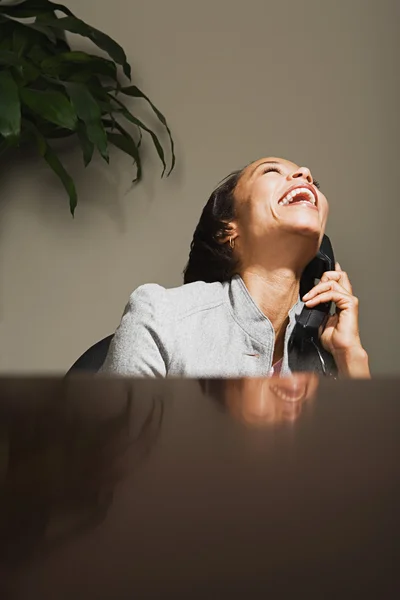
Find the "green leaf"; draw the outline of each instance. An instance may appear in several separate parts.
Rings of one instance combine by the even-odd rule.
[[[26,0],[18,4],[6,6],[0,6],[0,13],[9,15],[15,18],[24,18],[33,17],[43,13],[54,12],[55,10],[59,10],[65,14],[72,15],[71,11],[63,5],[53,3],[46,0]]]
[[[89,39],[98,47],[108,53],[111,58],[118,64],[122,66],[125,74],[130,80],[131,76],[131,69],[124,51],[122,47],[109,36],[85,23],[84,21],[77,19],[69,9],[63,5],[42,0],[27,0],[23,4],[19,5],[0,7],[0,13],[19,18],[46,15],[42,22],[46,23],[46,28],[51,27],[63,31],[68,31],[80,35]],[[53,18],[47,17],[46,13],[55,12],[53,11],[58,10],[69,16],[60,18],[55,17]]]
[[[7,21],[10,23],[10,28],[14,31],[18,31],[20,32],[24,30],[28,33],[30,32],[31,34],[35,33],[37,38],[39,34],[41,38],[46,37],[51,43],[55,45],[57,41],[56,36],[53,31],[44,25],[35,22],[31,23],[26,23],[15,21],[13,17],[6,16],[2,15],[1,18],[1,22],[3,23]]]
[[[45,119],[61,127],[75,131],[77,124],[77,115],[69,100],[60,92],[48,90],[44,91],[40,91],[23,88],[20,91],[20,96],[24,105],[28,107],[31,111]]]
[[[107,136],[101,120],[101,111],[98,104],[88,89],[82,84],[69,82],[64,84],[73,106],[78,116],[85,124],[88,138],[98,149],[101,155],[107,162],[109,161]]]
[[[31,60],[36,65],[40,66],[43,61],[53,55],[49,52],[47,48],[43,46],[38,44],[34,44],[29,50],[27,54],[27,59]]]
[[[142,132],[140,128],[141,127],[137,127],[137,128],[139,135],[139,139],[137,145],[138,148],[140,148],[142,141]]]
[[[102,121],[105,127],[111,129],[111,132],[114,132],[115,129],[117,129],[124,135],[131,137],[129,133],[125,130],[123,128],[113,117],[112,114],[110,119],[104,118],[103,117]],[[138,149],[140,148],[142,141],[142,133],[141,129],[137,126],[136,125],[136,129],[138,133],[139,139],[135,143]]]
[[[40,125],[38,120],[37,125],[40,129],[41,134],[47,139],[56,139],[68,137],[75,135],[76,132],[60,127],[50,122],[40,120]]]
[[[14,52],[5,50],[0,50],[0,65],[3,65],[15,67],[20,76],[24,81],[28,82],[33,81],[38,77],[39,77],[40,73],[36,67],[22,57],[17,56]]]
[[[9,21],[13,29],[21,31],[24,30],[29,34],[36,34],[36,40],[38,35],[43,39],[44,37],[48,38],[49,42],[55,45],[57,42],[56,36],[53,31],[44,25],[40,23],[35,22],[29,23],[18,22],[13,19],[7,16],[3,18]]]
[[[24,59],[18,56],[13,52],[9,50],[0,50],[0,65],[12,66],[17,67],[23,67],[24,65]]]
[[[174,143],[171,132],[168,125],[165,117],[150,100],[137,86],[131,86],[127,87],[124,87],[120,89],[122,93],[132,97],[142,98],[146,100],[149,104],[159,120],[163,124],[167,131],[170,141],[170,143],[172,158],[171,166],[167,176],[171,173],[174,168],[176,160],[175,154]]]
[[[142,169],[140,155],[137,147],[132,137],[125,131],[122,133],[114,133],[108,132],[107,135],[109,142],[121,150],[125,153],[129,155],[134,159],[137,169],[137,173],[136,177],[133,181],[133,183],[138,182],[142,177]]]
[[[70,203],[70,211],[73,217],[77,204],[77,194],[76,190],[75,185],[72,179],[65,169],[60,160],[56,154],[51,147],[47,143],[46,151],[43,156],[46,161],[50,167],[54,172],[60,179],[66,190],[68,194]]]
[[[21,123],[21,110],[17,84],[9,71],[5,70],[0,72],[0,134],[5,138],[16,138],[20,135]]]
[[[120,112],[120,109],[113,106],[108,95],[101,86],[95,85],[89,85],[90,90],[92,94],[96,99],[101,110],[103,115],[110,115],[114,112]]]
[[[22,28],[15,28],[13,32],[13,41],[12,48],[15,53],[20,57],[25,51],[29,44],[29,41]]]
[[[163,149],[155,133],[150,129],[140,120],[136,117],[125,107],[123,103],[116,98],[110,95],[110,98],[120,106],[121,108],[120,112],[127,120],[133,123],[148,133],[151,137],[159,157],[163,165],[162,177],[164,175],[166,168],[166,164]]]
[[[72,16],[73,17],[63,17],[58,19],[46,20],[47,26],[80,35],[89,39],[98,47],[108,53],[111,58],[118,64],[122,65],[125,74],[130,80],[131,74],[131,69],[124,51],[122,47],[109,36],[83,22],[83,21]]]
[[[55,31],[51,30],[56,40],[55,45],[56,50],[62,52],[66,52],[70,51],[70,47],[67,41],[66,36],[66,32],[58,29]],[[54,12],[47,13],[42,13],[37,16],[34,22],[35,25],[46,26],[47,28],[47,21],[57,18]]]
[[[46,38],[49,43],[56,45],[57,41],[55,33],[49,28],[37,22],[29,23],[15,21],[14,19],[7,16],[0,16],[0,23],[3,23],[2,27],[5,27],[7,22],[9,26],[8,32],[11,32],[14,37],[16,34],[25,37],[27,41],[36,42],[41,41],[42,44]]]
[[[84,162],[85,167],[87,167],[91,161],[93,156],[95,146],[88,138],[85,128],[84,124],[80,122],[78,126],[77,132],[80,144],[82,149]]]
[[[72,74],[77,67],[84,67],[93,74],[96,73],[102,74],[115,80],[117,79],[117,69],[114,62],[95,56],[83,52],[75,51],[62,53],[49,57],[42,61],[41,66],[44,71],[53,75],[57,75],[63,67],[67,67]]]
[[[30,121],[24,121],[24,125],[31,131],[35,138],[38,151],[41,156],[42,156],[53,171],[60,179],[68,194],[70,203],[70,211],[73,217],[77,204],[77,194],[74,182],[63,166],[58,156],[50,146],[47,141],[37,128]]]
[[[57,43],[57,39],[55,35],[51,30],[51,29],[39,23],[33,22],[35,23],[23,24],[26,29],[34,30],[35,31],[40,34],[47,37],[50,42],[55,45]]]

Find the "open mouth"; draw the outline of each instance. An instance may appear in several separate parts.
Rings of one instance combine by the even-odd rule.
[[[282,206],[295,205],[303,204],[304,205],[315,208],[317,207],[317,196],[315,192],[311,186],[306,186],[304,185],[291,188],[279,201],[278,204]]]
[[[287,402],[297,402],[306,398],[308,387],[306,384],[300,385],[291,385],[293,386],[275,384],[270,386],[270,390],[280,399]]]

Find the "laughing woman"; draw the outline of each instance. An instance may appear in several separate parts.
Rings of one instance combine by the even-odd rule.
[[[102,372],[143,377],[261,377],[279,373],[283,377],[295,371],[322,372],[321,362],[325,363],[328,374],[354,378],[370,378],[368,356],[361,343],[358,325],[358,300],[353,294],[348,277],[337,263],[335,270],[326,272],[307,297],[299,298],[300,282],[304,269],[317,253],[325,230],[328,214],[328,203],[308,168],[298,166],[286,160],[264,157],[227,177],[212,194],[203,211],[192,241],[189,259],[184,274],[184,286],[169,290],[155,284],[142,285],[132,294],[109,350]],[[296,319],[305,304],[310,308],[329,301],[336,303],[336,313],[329,317],[316,349],[300,354],[289,348],[289,341]]]

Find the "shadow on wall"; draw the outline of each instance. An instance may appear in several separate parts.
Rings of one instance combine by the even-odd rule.
[[[72,218],[69,212],[68,196],[58,178],[36,154],[30,148],[24,148],[1,157],[1,170],[3,182],[0,186],[0,201],[2,209],[6,209],[11,202],[18,201],[24,210],[49,224],[70,222]],[[74,139],[53,144],[64,164],[66,169],[74,179],[78,188],[79,200],[75,221],[83,218],[78,209],[87,206],[103,213],[122,231],[124,227],[125,216],[118,192],[122,177],[122,169],[115,159],[116,151],[112,156],[110,165],[102,164],[101,159],[94,158],[93,163],[85,170],[77,143]],[[10,197],[4,190],[9,180],[18,181],[17,188],[22,189],[24,198]],[[96,192],[93,194],[94,184]]]
[[[81,222],[84,226],[92,222],[93,212],[104,214],[115,226],[120,234],[126,233],[131,217],[130,206],[143,205],[147,206],[155,201],[156,183],[161,177],[160,163],[150,140],[144,139],[141,148],[141,156],[143,164],[143,179],[138,183],[132,183],[136,170],[131,158],[117,149],[111,148],[109,165],[96,154],[88,167],[84,167],[81,148],[76,138],[72,135],[70,138],[52,141],[52,146],[59,156],[67,171],[75,181],[78,194],[78,204],[74,222]],[[7,210],[8,205],[16,201],[14,190],[12,198],[8,191],[9,183],[21,190],[18,200],[24,210],[51,225],[61,226],[71,221],[68,196],[60,181],[47,165],[42,158],[38,157],[33,148],[25,147],[15,150],[11,150],[0,156],[0,211]],[[162,180],[165,187],[169,179],[175,187],[182,183],[182,165],[179,158],[172,174]],[[162,140],[165,134],[161,126],[141,107],[154,132]],[[128,204],[123,201],[126,196],[131,196]],[[175,141],[175,147],[180,145]]]

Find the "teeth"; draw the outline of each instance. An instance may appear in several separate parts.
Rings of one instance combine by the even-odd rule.
[[[306,197],[308,201],[315,205],[315,198],[312,192],[306,188],[297,188],[291,192],[284,197],[284,199],[278,204],[284,205],[284,206],[289,204],[296,196],[301,195]]]
[[[271,386],[271,391],[273,391],[277,397],[279,397],[281,400],[293,402],[297,402],[297,400],[295,399],[289,394],[283,390],[276,386]]]

